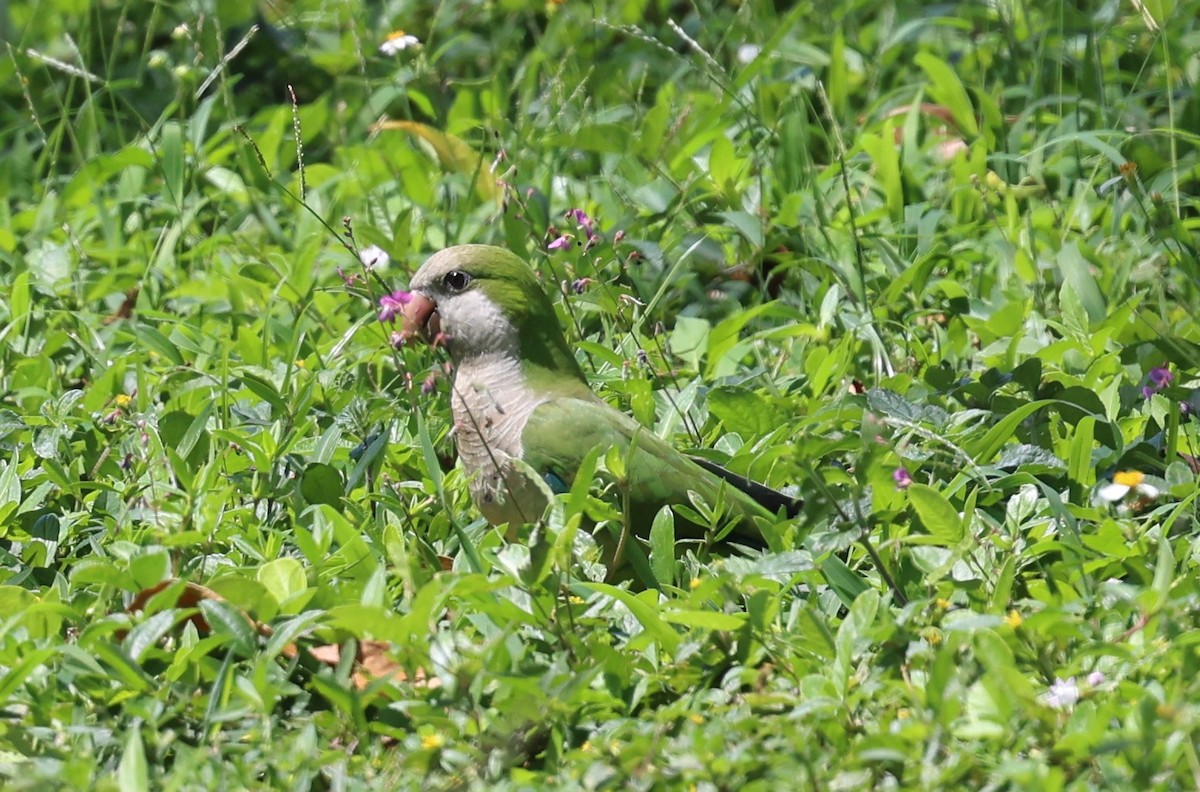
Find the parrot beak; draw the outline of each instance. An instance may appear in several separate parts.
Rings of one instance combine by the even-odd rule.
[[[400,312],[403,318],[401,336],[405,343],[419,335],[424,336],[427,341],[433,341],[437,338],[441,331],[436,303],[420,292],[412,291],[410,300],[402,308]]]

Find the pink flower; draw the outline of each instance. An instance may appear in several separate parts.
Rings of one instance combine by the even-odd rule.
[[[572,234],[563,234],[548,244],[548,250],[557,250],[564,249],[569,247],[573,238]]]
[[[900,467],[895,470],[892,475],[893,480],[898,489],[904,489],[910,486],[913,482],[910,474],[906,468]]]
[[[380,308],[379,315],[380,322],[390,322],[394,321],[395,317],[401,313],[404,305],[411,301],[412,297],[411,293],[403,290],[397,290],[391,294],[381,297],[379,301]]]

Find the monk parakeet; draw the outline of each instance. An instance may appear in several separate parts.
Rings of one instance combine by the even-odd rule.
[[[767,545],[761,527],[770,525],[779,507],[791,512],[797,502],[708,462],[687,457],[633,419],[601,400],[592,391],[560,327],[551,302],[526,262],[506,249],[482,245],[465,245],[448,248],[429,258],[415,274],[400,309],[404,340],[420,335],[445,347],[454,363],[452,403],[457,451],[469,476],[471,497],[489,523],[517,525],[539,520],[547,504],[546,489],[532,478],[537,475],[553,492],[567,492],[583,459],[594,447],[617,448],[627,454],[623,502],[628,501],[630,530],[645,539],[661,506],[689,503],[689,490],[713,505],[722,500],[728,518],[737,520],[730,537],[733,541],[760,547]],[[676,516],[676,535],[703,539],[704,529]]]

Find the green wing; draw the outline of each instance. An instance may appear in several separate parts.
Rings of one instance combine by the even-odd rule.
[[[647,538],[655,514],[665,504],[689,504],[688,491],[694,491],[711,505],[722,494],[730,514],[739,517],[731,538],[741,543],[765,548],[767,543],[755,518],[771,519],[772,515],[742,491],[690,459],[629,417],[597,399],[557,398],[539,405],[530,416],[522,435],[523,460],[548,482],[552,489],[571,486],[582,460],[596,446],[634,450],[626,459],[633,531],[642,538]],[[677,535],[702,539],[704,529],[676,516]]]

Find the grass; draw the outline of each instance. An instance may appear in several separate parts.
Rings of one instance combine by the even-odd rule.
[[[1200,259],[1197,255],[1200,3],[1020,4],[622,2],[372,3],[196,6],[39,0],[6,5],[0,92],[0,455],[0,776],[8,789],[385,788],[1194,788],[1200,781],[1196,558]],[[674,442],[806,498],[805,514],[779,528],[783,550],[760,558],[669,557],[661,528],[649,549],[653,580],[609,582],[586,541],[571,542],[588,498],[566,498],[515,544],[477,518],[453,455],[444,360],[426,348],[392,349],[375,304],[433,251],[462,241],[504,244],[528,259],[560,294],[558,314],[598,392]],[[578,207],[598,223],[599,244],[548,249],[564,232],[585,238],[567,212]],[[379,48],[400,27],[422,42],[389,56]],[[392,262],[365,272],[358,254],[376,245]]]

